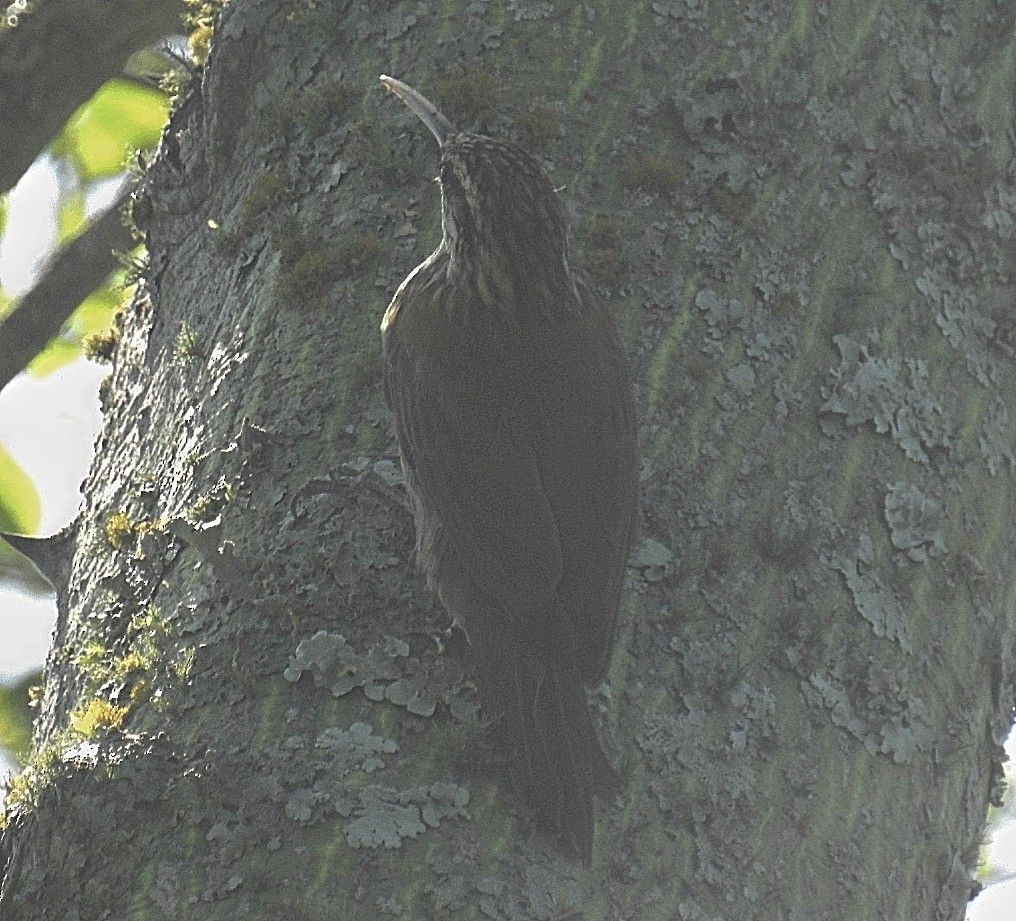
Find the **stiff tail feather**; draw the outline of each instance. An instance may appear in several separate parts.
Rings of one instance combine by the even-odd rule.
[[[492,725],[492,735],[499,755],[507,761],[507,774],[521,797],[534,811],[538,824],[562,840],[588,864],[591,860],[594,825],[593,795],[606,796],[617,786],[618,778],[602,750],[591,720],[582,679],[573,670],[556,668],[538,659],[531,651],[510,643],[501,646],[496,661],[482,663],[479,676],[481,707]]]

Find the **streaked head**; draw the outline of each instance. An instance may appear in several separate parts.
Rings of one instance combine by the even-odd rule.
[[[440,147],[441,155],[438,178],[442,188],[442,219],[444,242],[452,259],[499,255],[526,272],[537,264],[544,270],[551,265],[562,265],[567,272],[567,232],[563,208],[545,170],[537,160],[517,145],[476,134],[457,132],[451,122],[428,100],[407,84],[383,75],[380,81],[410,108],[433,133]]]

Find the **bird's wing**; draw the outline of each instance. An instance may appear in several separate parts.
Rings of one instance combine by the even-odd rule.
[[[444,325],[434,311],[416,310],[427,298],[411,298],[385,333],[386,393],[394,415],[409,486],[422,504],[424,530],[436,523],[477,587],[553,655],[562,653],[590,680],[600,674],[609,654],[632,529],[635,501],[634,434],[629,386],[624,358],[605,310],[588,289],[580,286],[581,304],[566,320],[512,333],[494,322]],[[411,345],[422,340],[428,346],[415,352]]]
[[[634,524],[636,501],[635,434],[631,394],[625,357],[603,303],[580,281],[580,305],[568,322],[545,329],[539,340],[543,352],[533,376],[542,378],[541,394],[534,398],[537,446],[537,467],[558,530],[564,569],[558,593],[557,614],[574,646],[574,660],[588,681],[601,675],[610,651]]]
[[[537,453],[522,418],[525,408],[514,402],[507,379],[510,372],[493,342],[458,342],[446,349],[432,339],[429,348],[418,353],[410,347],[416,335],[429,334],[413,324],[411,307],[406,305],[385,335],[385,388],[395,421],[410,490],[422,500],[424,517],[433,515],[473,580],[486,596],[520,621],[545,617],[554,600],[562,574],[561,550],[556,523],[541,480]],[[417,522],[417,528],[432,526],[433,522]]]

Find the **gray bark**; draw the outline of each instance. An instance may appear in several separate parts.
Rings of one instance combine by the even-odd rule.
[[[122,917],[393,918],[962,919],[989,802],[999,799],[1001,751],[1014,699],[1013,370],[1012,15],[985,1],[955,15],[933,5],[857,2],[779,12],[749,4],[656,3],[635,10],[544,3],[396,4],[386,13],[367,3],[284,4],[252,0],[229,7],[200,86],[183,104],[141,190],[151,249],[148,283],[125,321],[36,731],[36,781],[8,811],[2,842],[4,918]],[[608,750],[625,779],[619,795],[599,808],[594,864],[588,871],[534,833],[487,761],[459,642],[411,566],[412,526],[395,480],[394,445],[379,386],[377,324],[395,285],[437,242],[436,152],[424,129],[379,89],[379,71],[410,79],[462,126],[517,138],[546,159],[576,216],[575,248],[618,315],[632,359],[643,417],[643,523],[608,685],[592,695]]]

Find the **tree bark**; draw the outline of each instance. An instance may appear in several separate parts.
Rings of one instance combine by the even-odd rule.
[[[424,5],[250,0],[228,6],[199,87],[184,101],[138,194],[151,249],[147,283],[124,322],[55,643],[40,704],[34,765],[8,805],[1,847],[3,918],[123,917],[855,919],[963,918],[988,805],[999,798],[1002,748],[1014,702],[1014,388],[1012,130],[1014,12],[985,1],[963,10],[891,0],[787,8],[678,2],[636,8],[542,3]],[[486,755],[461,641],[412,568],[412,523],[401,496],[389,419],[380,394],[377,323],[395,286],[439,239],[434,148],[425,130],[379,89],[381,71],[408,79],[460,126],[518,140],[545,159],[576,217],[575,249],[618,315],[632,360],[642,414],[643,519],[608,684],[592,693],[607,748],[625,780],[616,798],[599,806],[594,861],[588,871],[532,831]]]

